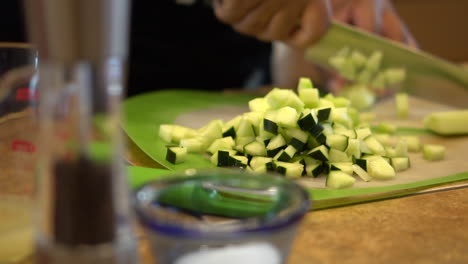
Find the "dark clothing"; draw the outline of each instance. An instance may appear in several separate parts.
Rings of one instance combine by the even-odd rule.
[[[132,0],[132,9],[128,88],[129,95],[160,89],[181,88],[191,89],[218,90],[225,88],[237,88],[244,87],[248,79],[256,72],[256,77],[261,76],[259,85],[269,83],[269,64],[271,49],[271,45],[237,33],[229,26],[218,21],[214,15],[212,8],[202,0],[198,0],[189,5],[177,4],[175,0]],[[3,0],[0,16],[0,36],[2,41],[24,41],[24,25],[18,0]]]
[[[210,90],[225,88],[239,88],[243,86],[246,80],[255,69],[261,67],[265,72],[269,72],[270,44],[260,42],[252,38],[241,35],[233,31],[231,27],[223,24],[217,20],[209,6],[200,1],[192,5],[180,5],[171,0],[144,1],[137,0],[133,1],[129,82],[131,94],[137,92],[165,88],[190,88]]]

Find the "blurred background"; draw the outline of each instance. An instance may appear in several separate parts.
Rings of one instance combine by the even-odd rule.
[[[468,62],[468,36],[467,32],[468,22],[468,17],[465,15],[468,10],[468,0],[393,0],[397,9],[420,44],[421,49],[446,59],[456,62]],[[20,15],[15,15],[20,13],[20,6],[21,0],[2,0],[2,8],[0,8],[0,41],[25,41],[25,35],[24,30],[18,30],[18,28],[24,28]]]

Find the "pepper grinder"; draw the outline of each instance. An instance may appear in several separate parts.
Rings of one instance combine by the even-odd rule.
[[[36,263],[81,263],[112,263],[131,264],[138,263],[132,225],[128,188],[122,162],[122,139],[119,133],[120,107],[128,48],[129,0],[25,0],[25,11],[29,35],[39,53],[39,88],[40,94],[39,107],[41,143],[39,147],[40,157],[38,172],[38,203],[36,217]]]

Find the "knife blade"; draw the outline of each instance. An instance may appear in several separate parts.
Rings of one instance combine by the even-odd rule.
[[[328,31],[317,44],[307,49],[305,57],[309,60],[318,65],[330,69],[328,61],[330,57],[334,55],[344,47],[358,50],[367,55],[371,54],[374,50],[380,50],[383,54],[382,67],[404,67],[407,73],[407,77],[402,87],[408,93],[427,99],[463,108],[468,108],[468,71],[457,65],[430,54],[378,36],[350,26],[337,22],[332,22]]]

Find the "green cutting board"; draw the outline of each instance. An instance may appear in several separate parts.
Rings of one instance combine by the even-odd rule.
[[[175,165],[165,161],[166,143],[158,138],[159,125],[177,123],[195,128],[200,127],[213,118],[228,119],[247,110],[246,104],[254,96],[242,94],[231,95],[219,93],[179,90],[170,90],[151,93],[131,98],[125,101],[123,107],[125,120],[123,127],[129,138],[148,156],[168,169],[148,169],[136,167],[130,167],[130,183],[135,187],[147,181],[182,171],[189,168],[210,168],[214,167],[207,158],[197,154],[189,154],[187,162]],[[311,195],[314,208],[324,208],[341,205],[387,198],[409,194],[443,184],[468,179],[468,162],[465,162],[465,153],[468,148],[468,137],[453,137],[445,138],[436,136],[423,129],[420,120],[428,113],[432,111],[451,109],[449,107],[414,98],[410,99],[411,110],[410,118],[406,120],[396,120],[394,116],[393,101],[382,102],[374,110],[380,120],[390,121],[401,126],[397,133],[420,135],[423,142],[442,144],[447,147],[447,158],[443,161],[431,163],[423,160],[420,153],[411,154],[412,169],[399,173],[397,179],[389,181],[378,181],[367,183],[358,180],[352,189],[334,190],[324,188],[324,178],[310,182],[306,181],[300,183],[307,188]]]

